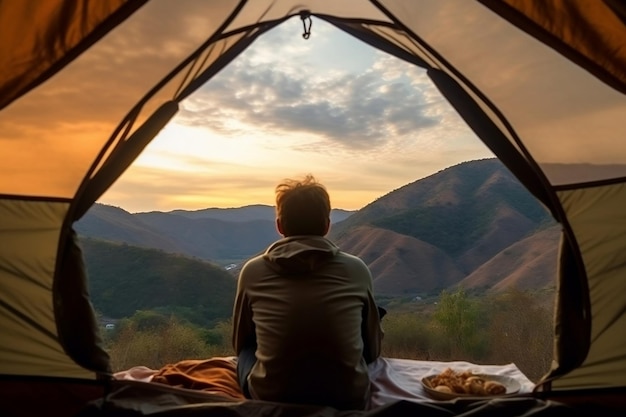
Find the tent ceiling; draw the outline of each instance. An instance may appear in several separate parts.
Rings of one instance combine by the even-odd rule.
[[[117,125],[140,98],[179,62],[216,31],[227,16],[241,4],[235,1],[212,2],[210,16],[205,11],[206,3],[189,0],[178,2],[175,7],[168,1],[152,0],[114,31],[48,81],[5,109],[0,115],[0,145],[6,158],[0,166],[0,194],[31,195],[68,198],[73,196],[86,171]],[[380,2],[388,11],[401,19],[403,24],[437,50],[444,59],[461,72],[503,112],[535,160],[543,166],[555,185],[626,176],[626,123],[615,123],[626,111],[624,96],[500,18],[479,3],[423,0],[409,4],[401,1]],[[229,30],[253,24],[260,18],[265,21],[306,10],[340,17],[351,16],[388,22],[388,18],[370,2],[268,1],[247,2],[234,20],[227,25]],[[0,44],[13,54],[3,55],[4,62],[37,62],[36,56],[25,58],[40,51],[41,40],[50,29],[48,19],[66,3],[56,1],[44,3],[31,14],[40,30],[20,44],[21,48],[9,47],[21,29],[12,21],[26,18],[28,9],[21,2],[1,3],[11,11],[1,13],[3,26]],[[67,39],[51,41],[46,55],[58,54],[78,42],[78,37],[118,8],[130,7],[123,2],[107,1],[71,9],[69,13],[86,17],[82,25],[68,25]],[[10,80],[23,73],[29,76],[29,67],[5,64],[0,83],[9,98],[12,92]],[[396,32],[389,35],[417,56],[430,60],[432,56]],[[143,118],[166,99],[172,99],[175,82],[146,107]],[[593,170],[587,165],[573,165],[568,168],[556,164],[597,164],[603,167]],[[614,15],[610,24],[617,26],[620,22]],[[538,11],[532,8],[527,13],[534,17]],[[618,65],[622,57],[615,55]]]

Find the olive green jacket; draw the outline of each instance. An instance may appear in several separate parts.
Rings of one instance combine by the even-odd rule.
[[[379,315],[373,294],[371,273],[365,263],[357,257],[343,252],[329,240],[320,236],[293,236],[276,241],[265,253],[247,262],[240,272],[233,317],[233,344],[238,355],[243,348],[256,345],[256,362],[247,380],[252,398],[270,401],[325,405],[346,409],[365,408],[370,389],[367,365],[380,355],[382,332]]]

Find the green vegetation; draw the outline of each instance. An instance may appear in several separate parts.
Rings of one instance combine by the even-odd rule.
[[[208,262],[155,250],[91,239],[82,238],[81,243],[86,261],[91,298],[95,308],[104,316],[117,319],[132,316],[136,311],[153,310],[166,315],[173,315],[201,326],[211,326],[221,320],[231,316],[236,286],[236,279],[222,268]]]
[[[481,306],[478,301],[467,296],[463,290],[453,293],[444,291],[441,296],[438,306],[433,316],[435,328],[439,330],[445,341],[444,346],[440,346],[440,350],[446,352],[447,350],[449,356],[465,355],[468,354],[476,358],[480,358],[485,355],[488,348],[486,344],[486,340],[481,336],[481,329],[486,321],[482,316]]]
[[[230,340],[230,324],[226,322],[217,324],[212,330],[208,331],[190,323],[182,321],[174,316],[169,317],[154,312],[140,311],[131,317],[120,321],[114,331],[104,330],[104,341],[111,358],[111,366],[114,371],[124,370],[134,366],[144,366],[154,369],[158,369],[166,364],[178,362],[183,359],[199,359],[217,356],[228,356],[234,354],[229,346]]]
[[[456,292],[443,291],[436,304],[427,302],[408,302],[391,310],[383,320],[385,335],[382,354],[386,357],[441,361],[464,360],[480,364],[502,364],[515,363],[526,376],[535,382],[548,371],[552,358],[552,314],[532,294],[515,290],[502,294],[479,297],[471,296],[461,290]],[[111,356],[113,369],[117,371],[140,365],[154,369],[185,359],[194,359],[234,355],[231,344],[232,327],[230,320],[221,321],[212,327],[201,327],[176,317],[152,311],[139,311],[132,316],[119,322],[115,330],[104,330],[105,342]]]
[[[474,207],[457,205],[452,206],[422,207],[404,212],[400,214],[380,219],[372,222],[373,226],[394,231],[401,234],[411,236],[434,245],[450,255],[458,255],[475,243],[484,234],[495,211],[495,207],[485,210]]]
[[[552,312],[531,293],[514,290],[498,295],[490,295],[479,297],[469,295],[462,290],[455,292],[444,291],[436,304],[430,304],[427,309],[422,305],[419,314],[404,311],[400,314],[389,313],[383,320],[385,335],[383,350],[383,356],[411,359],[444,361],[463,360],[480,364],[503,364],[514,363],[531,380],[536,381],[548,371],[553,357],[553,327]]]
[[[528,220],[528,233],[554,224],[554,220],[546,209],[511,173],[498,159],[488,159],[456,165],[432,176],[407,185],[390,193],[360,210],[346,220],[331,228],[330,237],[335,240],[348,234],[352,228],[364,225],[369,225],[416,238],[439,248],[454,258],[462,254],[484,239],[487,233],[499,228],[497,221],[505,212],[518,212],[520,219]]]
[[[514,208],[540,228],[553,224],[553,220],[542,205],[520,185],[514,183],[492,185],[488,193],[480,199],[472,198],[467,199],[465,203],[435,206],[422,206],[393,215],[376,219],[371,222],[373,226],[378,227],[416,238],[429,243],[439,248],[451,256],[457,256],[470,248],[485,235],[493,220],[499,207],[506,206]]]

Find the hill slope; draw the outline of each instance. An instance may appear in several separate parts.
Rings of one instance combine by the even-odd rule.
[[[345,251],[362,257],[374,273],[376,292],[387,295],[432,293],[457,284],[467,276],[475,276],[464,284],[476,286],[473,281],[487,280],[489,287],[501,289],[512,285],[542,287],[551,283],[558,244],[554,239],[531,238],[556,224],[548,212],[496,158],[462,163],[401,187],[376,200],[332,227],[329,237]],[[155,212],[130,214],[120,209],[97,205],[76,225],[80,235],[125,242],[214,261],[222,265],[239,264],[229,271],[234,275],[245,260],[261,252],[273,241],[279,237],[274,228],[274,207],[260,205],[250,206],[234,209],[208,209],[191,212],[178,210],[169,213]],[[503,255],[508,247],[517,252],[516,258],[534,263],[532,267],[517,268],[512,265],[513,259]],[[531,257],[536,245],[543,245],[543,262]],[[516,243],[531,239],[516,249]],[[262,220],[263,216],[271,216],[271,220]]]
[[[354,229],[348,234],[339,239],[337,243],[343,250],[361,257],[368,264],[374,279],[374,288],[377,294],[396,295],[428,293],[444,289],[460,281],[464,276],[463,272],[456,266],[454,260],[434,246],[409,236],[402,235],[388,230],[366,226],[362,226]]]
[[[85,215],[79,221],[75,223],[75,229],[80,236],[90,237],[100,239],[126,243],[132,245],[148,247],[162,250],[173,253],[180,253],[178,245],[171,237],[163,234],[144,223],[135,216],[120,208],[101,204],[94,204]]]
[[[560,226],[553,226],[530,236],[506,248],[461,281],[458,285],[465,288],[474,289],[484,289],[490,292],[499,292],[514,287],[521,290],[536,289],[556,285],[558,242],[560,238]]]
[[[379,287],[382,292],[399,293],[414,291],[430,292],[434,289],[456,284],[506,248],[550,226],[555,224],[548,212],[517,180],[497,158],[463,163],[407,185],[391,192],[368,205],[331,229],[331,238],[342,243],[347,251],[355,250],[353,235],[362,236],[364,226],[370,229],[383,229],[394,233],[365,238],[376,241],[374,254],[385,248],[386,253],[406,253],[407,239],[392,237],[399,235],[421,242],[421,247],[412,249],[403,259],[411,258],[411,268],[406,269],[407,261],[398,261],[398,256],[377,258],[378,278],[388,283],[395,282],[399,285],[395,288],[390,284]],[[421,277],[408,286],[407,276]],[[433,263],[446,266],[438,270],[432,268]]]
[[[177,210],[167,213],[158,211],[132,214],[120,208],[99,204],[95,204],[75,226],[76,231],[81,236],[123,243],[141,247],[160,249],[164,251],[209,260],[223,265],[240,262],[254,255],[279,238],[275,225],[275,212],[273,206],[257,205],[228,209],[208,209],[195,211]],[[330,216],[337,221],[347,219],[353,212],[334,208]]]
[[[81,238],[80,243],[83,250],[87,268],[91,298],[96,310],[108,317],[117,318],[130,316],[138,310],[149,310],[178,311],[184,317],[199,324],[207,325],[216,320],[230,317],[237,283],[232,276],[221,268],[205,261],[196,260],[153,249],[149,249],[85,238]]]

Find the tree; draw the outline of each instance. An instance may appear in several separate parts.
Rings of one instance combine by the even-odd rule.
[[[450,357],[463,357],[467,360],[476,360],[480,359],[484,356],[486,349],[485,331],[480,328],[484,321],[481,315],[480,305],[474,300],[470,299],[462,288],[456,292],[443,291],[433,317],[436,325],[445,339],[443,343],[443,348],[447,348]]]

